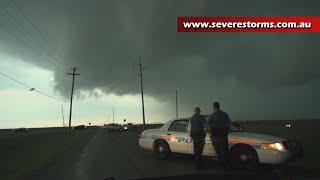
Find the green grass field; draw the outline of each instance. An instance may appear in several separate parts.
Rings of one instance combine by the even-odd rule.
[[[62,155],[86,140],[90,136],[90,132],[86,130],[84,131],[80,131],[71,136],[68,135],[65,130],[56,128],[52,128],[48,129],[32,129],[29,134],[16,134],[12,135],[7,131],[0,131],[0,157],[1,161],[0,174],[1,179],[8,179],[12,180],[17,179],[25,179],[40,170],[49,166],[53,163]]]

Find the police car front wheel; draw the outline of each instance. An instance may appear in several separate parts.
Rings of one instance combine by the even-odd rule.
[[[163,140],[159,140],[155,142],[154,146],[154,150],[156,153],[158,157],[158,158],[163,159],[167,158],[170,154],[171,153],[169,145],[164,141]]]
[[[258,163],[258,156],[255,150],[251,147],[247,145],[238,145],[240,146],[233,147],[230,152],[231,160],[231,162],[235,165],[239,167],[250,168],[254,168]]]

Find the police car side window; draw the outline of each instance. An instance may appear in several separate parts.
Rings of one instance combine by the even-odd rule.
[[[174,121],[170,126],[168,130],[171,131],[176,131],[176,127],[178,123],[178,121]]]
[[[184,120],[176,120],[178,121],[174,121],[171,125],[168,130],[171,131],[178,131],[183,132],[187,131],[187,127],[188,121]]]
[[[176,130],[177,131],[186,132],[187,130],[187,125],[188,121],[182,120],[178,122],[178,126]]]

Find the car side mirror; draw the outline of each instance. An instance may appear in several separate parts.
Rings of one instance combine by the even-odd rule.
[[[244,127],[241,125],[237,128],[242,132],[244,131]]]
[[[244,126],[239,123],[233,123],[233,126],[237,128],[239,131],[243,132],[244,130]]]

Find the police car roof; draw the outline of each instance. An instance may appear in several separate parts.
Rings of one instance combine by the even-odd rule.
[[[171,121],[178,120],[188,120],[192,117],[182,117],[184,118],[172,119],[167,122]],[[201,115],[204,116],[206,118],[210,116],[208,115]]]

